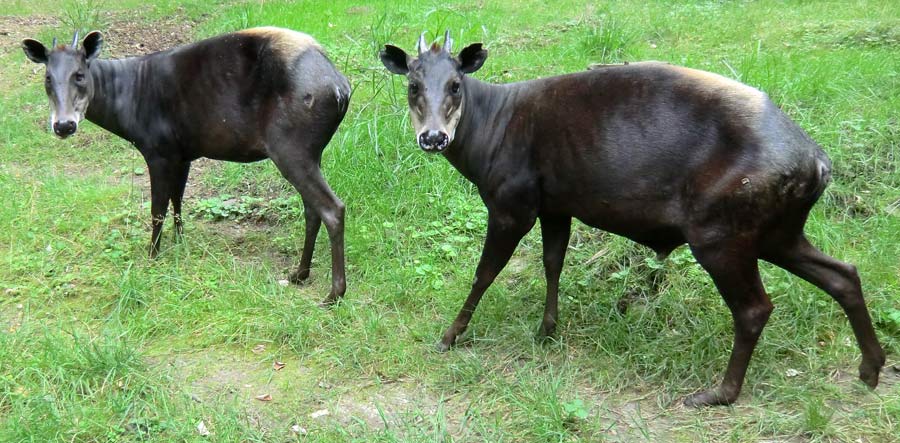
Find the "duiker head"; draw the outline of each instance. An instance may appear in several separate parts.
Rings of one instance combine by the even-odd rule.
[[[441,152],[447,148],[453,140],[460,117],[465,106],[463,76],[478,70],[487,58],[487,50],[483,49],[481,43],[475,43],[465,48],[455,57],[451,55],[452,41],[447,30],[443,46],[434,44],[429,47],[425,42],[424,33],[420,36],[417,46],[418,57],[412,57],[396,46],[388,45],[380,53],[380,59],[388,70],[395,74],[406,75],[408,80],[408,100],[411,118],[416,134],[419,147],[428,152]]]
[[[45,89],[49,99],[51,112],[50,121],[54,133],[62,139],[76,133],[79,122],[83,119],[89,103],[93,95],[93,85],[90,74],[90,64],[99,55],[102,43],[102,36],[100,32],[94,31],[86,35],[79,49],[78,44],[78,34],[77,31],[70,45],[60,44],[58,46],[55,38],[49,51],[42,43],[32,39],[22,40],[22,49],[31,61],[46,65],[45,78]]]

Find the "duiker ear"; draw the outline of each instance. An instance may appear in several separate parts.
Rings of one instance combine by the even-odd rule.
[[[23,50],[27,58],[35,63],[46,64],[48,59],[47,49],[43,44],[36,40],[32,39],[24,39],[21,44]]]
[[[382,62],[387,69],[394,74],[405,75],[409,73],[408,63],[410,58],[401,48],[391,45],[385,45],[385,49],[379,52],[379,56]]]
[[[95,59],[99,56],[103,41],[102,38],[102,34],[98,31],[92,31],[85,36],[82,43],[82,47],[85,54],[85,58],[88,63]]]
[[[457,60],[460,65],[460,71],[464,73],[472,73],[481,68],[487,57],[488,51],[482,48],[482,43],[474,43],[461,50],[457,57]]]

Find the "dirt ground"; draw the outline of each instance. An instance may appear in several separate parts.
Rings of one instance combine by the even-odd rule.
[[[194,29],[197,23],[184,15],[175,14],[150,23],[138,12],[132,11],[126,12],[111,11],[103,13],[102,17],[107,26],[100,30],[104,33],[104,57],[117,58],[147,54],[187,43],[192,41]],[[58,17],[39,15],[28,16],[0,16],[0,47],[7,52],[18,51],[21,40],[28,38],[35,38],[41,30],[51,28],[61,31],[67,27]],[[67,33],[57,36],[60,42],[70,43],[72,35]],[[50,42],[43,42],[49,46]]]

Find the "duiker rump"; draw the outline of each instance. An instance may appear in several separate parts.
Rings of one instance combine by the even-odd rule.
[[[350,84],[328,59],[319,44],[308,35],[286,29],[263,27],[227,34],[146,56],[114,60],[97,59],[103,42],[99,31],[87,34],[79,48],[77,32],[70,45],[54,43],[49,49],[36,40],[26,39],[21,44],[28,59],[46,65],[45,89],[50,101],[52,130],[62,139],[75,133],[83,117],[132,143],[145,158],[150,174],[152,226],[150,257],[155,257],[159,251],[161,231],[169,203],[173,206],[176,237],[182,234],[182,200],[191,162],[201,157],[238,162],[251,162],[271,158],[284,177],[301,193],[306,221],[304,248],[299,266],[290,278],[294,283],[308,278],[315,240],[322,222],[326,225],[332,248],[332,289],[324,303],[333,303],[345,293],[344,236],[344,205],[334,194],[320,173],[320,156],[346,113],[350,96]]]
[[[487,235],[470,294],[437,347],[444,352],[466,328],[484,292],[506,264],[520,240],[540,219],[548,293],[540,332],[551,335],[557,323],[558,282],[568,242],[572,218],[631,239],[664,256],[686,242],[700,265],[708,272],[731,311],[734,323],[734,346],[721,386],[687,397],[688,406],[731,404],[738,397],[751,354],[773,308],[761,281],[757,260],[767,260],[805,279],[831,295],[846,311],[862,353],[859,378],[874,389],[886,358],[875,335],[855,267],[825,255],[809,243],[803,232],[808,213],[829,182],[831,164],[825,153],[761,91],[711,73],[655,62],[635,63],[505,85],[488,84],[467,76],[481,68],[489,53],[478,43],[466,47],[453,57],[448,33],[442,46],[428,44],[420,37],[415,57],[387,44],[379,56],[388,71],[408,77],[408,103],[418,145],[427,152],[439,152],[476,187],[488,210]]]

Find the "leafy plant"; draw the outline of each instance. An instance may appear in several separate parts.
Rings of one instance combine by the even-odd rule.
[[[562,403],[562,408],[566,415],[566,421],[573,422],[577,420],[584,420],[588,418],[590,414],[588,408],[582,400],[578,398]]]
[[[424,229],[420,226],[408,226],[403,229],[404,234],[420,244],[422,253],[411,261],[415,272],[426,284],[435,289],[439,289],[444,286],[443,275],[445,266],[454,262],[461,253],[466,253],[467,257],[480,253],[481,245],[480,239],[486,230],[487,211],[483,204],[462,198],[454,198],[447,202],[442,210],[435,208],[435,213],[440,214],[439,219],[428,223]],[[441,205],[435,197],[428,197],[428,203],[435,205]],[[393,229],[395,224],[386,221],[383,226],[387,229]]]
[[[262,199],[246,196],[236,197],[226,194],[219,196],[201,200],[197,202],[193,210],[194,213],[207,219],[216,221],[228,219],[243,219],[255,214],[260,213],[262,207],[261,203]]]
[[[74,31],[77,30],[82,37],[88,32],[92,30],[104,29],[108,26],[102,12],[107,9],[106,0],[68,0],[63,3],[63,15],[61,19],[64,24]]]

